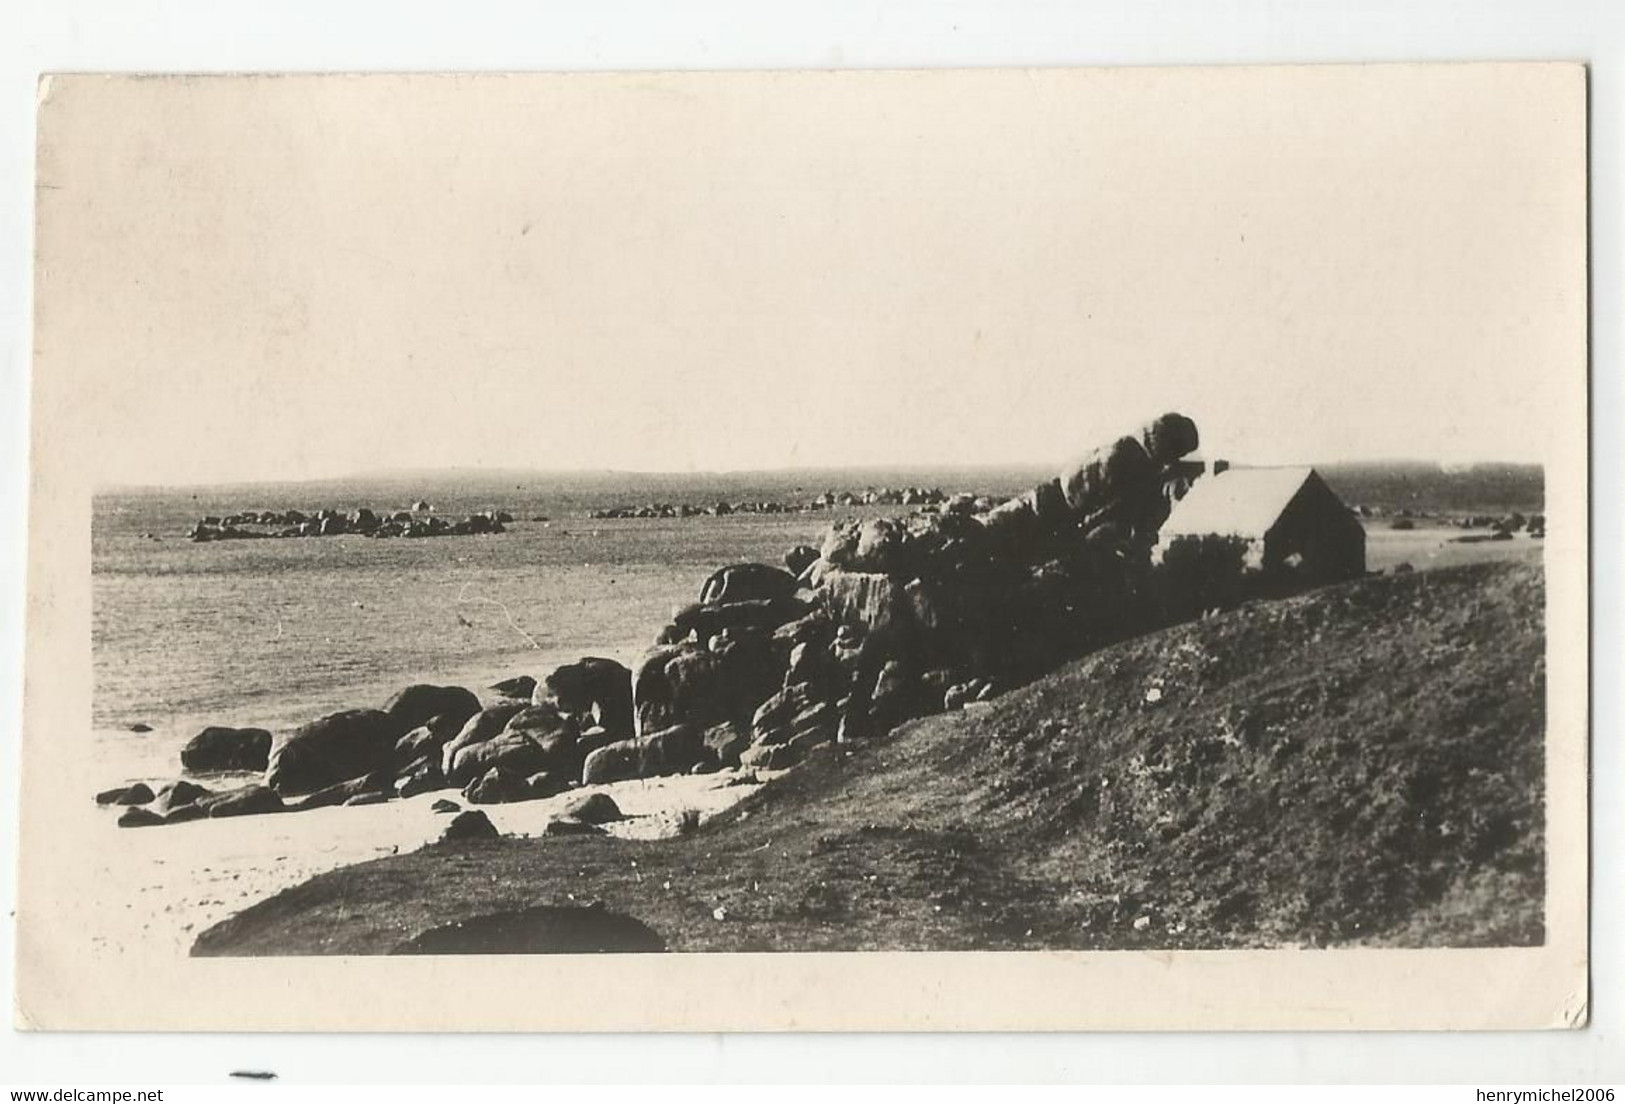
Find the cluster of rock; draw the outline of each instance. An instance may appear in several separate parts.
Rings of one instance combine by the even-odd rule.
[[[1504,534],[1508,538],[1520,531],[1526,531],[1530,537],[1540,538],[1544,536],[1545,522],[1544,515],[1538,514],[1527,516],[1520,512],[1515,511],[1505,515],[1470,515],[1456,519],[1454,523],[1456,527],[1463,529],[1488,529],[1497,534]]]
[[[650,773],[708,754],[727,764],[773,769],[791,766],[816,746],[884,730],[909,717],[984,700],[1006,685],[1046,669],[1067,654],[1143,624],[1155,614],[1145,585],[1156,535],[1170,508],[1176,461],[1197,447],[1197,430],[1189,419],[1170,413],[1135,435],[1096,450],[1047,483],[997,506],[957,495],[940,510],[896,518],[850,519],[831,525],[821,548],[801,547],[786,555],[784,569],[746,563],[723,568],[707,580],[696,603],[678,612],[633,674],[636,735],[603,764],[604,772]]]
[[[844,492],[826,491],[806,502],[754,501],[722,502],[703,505],[688,503],[653,503],[640,506],[620,506],[596,510],[588,515],[594,519],[663,519],[744,514],[788,514],[817,512],[841,506],[886,505],[929,507],[946,503],[950,498],[940,488],[871,488],[861,492]]]
[[[580,785],[736,767],[776,770],[792,766],[821,745],[864,738],[912,717],[980,702],[1080,650],[1145,626],[1156,614],[1147,589],[1151,549],[1180,485],[1179,459],[1197,447],[1197,428],[1188,418],[1171,413],[1071,464],[1057,477],[1001,504],[960,495],[905,518],[846,519],[830,526],[821,547],[799,546],[785,555],[783,567],[748,562],[723,567],[705,580],[695,603],[678,610],[634,669],[600,656],[561,666],[540,681],[526,675],[495,685],[488,703],[461,686],[408,686],[378,709],[349,709],[320,718],[274,742],[265,730],[206,728],[181,753],[189,771],[264,769],[263,782],[217,795],[180,782],[156,793],[108,791],[100,800],[153,808],[125,814],[133,825],[254,812],[367,804],[454,787],[477,805],[548,797]]]
[[[228,540],[356,535],[378,538],[404,537],[408,538],[499,533],[515,519],[506,511],[483,511],[458,520],[422,515],[420,510],[428,510],[427,503],[413,509],[382,513],[364,507],[347,513],[327,508],[309,514],[299,510],[247,512],[202,518],[186,535],[196,542]]]

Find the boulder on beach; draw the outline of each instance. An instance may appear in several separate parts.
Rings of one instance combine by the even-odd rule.
[[[131,807],[124,810],[119,817],[117,823],[120,828],[151,826],[165,824],[165,818],[156,813],[142,807]]]
[[[125,806],[144,805],[153,801],[155,796],[150,787],[144,782],[139,782],[132,785],[110,789],[97,794],[96,801],[98,805],[118,805]]]
[[[265,729],[207,726],[196,735],[181,749],[180,759],[184,769],[194,772],[264,771],[268,765],[272,741],[272,734]]]
[[[399,797],[408,798],[418,794],[446,788],[448,784],[438,762],[433,759],[424,759],[406,767],[396,780],[394,789]]]
[[[552,706],[560,712],[582,718],[582,727],[589,727],[588,721],[618,736],[630,735],[633,730],[633,697],[632,672],[616,660],[589,656],[576,662],[558,667],[536,686],[533,695],[534,704]]]
[[[615,801],[607,794],[599,792],[581,796],[568,803],[562,814],[590,824],[601,824],[622,819],[624,815]]]
[[[391,767],[395,742],[404,734],[395,718],[379,710],[357,709],[328,714],[293,731],[273,747],[266,773],[266,784],[284,795],[309,793]]]
[[[474,804],[490,804],[507,803],[527,800],[534,796],[524,776],[499,766],[492,768],[468,785],[463,792],[465,799]]]
[[[447,825],[440,838],[444,841],[478,840],[499,838],[500,834],[484,812],[477,810],[466,810],[456,814]]]
[[[607,745],[588,756],[584,765],[582,779],[585,784],[599,784],[635,778],[642,778],[684,773],[703,758],[704,748],[700,732],[690,725],[680,724],[648,735]]]
[[[464,687],[417,684],[404,688],[386,702],[383,709],[397,729],[397,738],[439,716],[450,718],[455,717],[460,724],[481,710],[481,705],[477,697]]]
[[[289,808],[301,811],[347,804],[352,798],[365,794],[393,791],[393,774],[386,768],[381,768],[365,775],[328,786],[307,795],[290,805]]]
[[[782,569],[759,563],[739,563],[720,568],[707,578],[700,591],[699,601],[703,606],[751,600],[769,601],[789,598],[794,595],[798,585],[796,575]]]
[[[274,813],[283,811],[285,807],[280,795],[269,787],[257,783],[236,789],[215,794],[196,800],[195,806],[206,811],[208,816],[215,818]]]
[[[196,803],[199,799],[211,796],[213,792],[187,780],[179,780],[160,787],[152,803],[152,810],[161,815],[167,815],[172,809]]]
[[[441,798],[433,802],[430,807],[431,812],[438,814],[453,813],[460,812],[462,807],[456,802],[448,799]]]

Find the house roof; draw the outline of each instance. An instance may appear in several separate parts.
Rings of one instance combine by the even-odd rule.
[[[1161,530],[1161,536],[1220,534],[1260,538],[1272,528],[1293,499],[1311,478],[1318,478],[1311,467],[1233,469],[1197,479],[1185,496],[1175,503]]]

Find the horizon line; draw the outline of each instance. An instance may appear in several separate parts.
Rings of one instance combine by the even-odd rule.
[[[498,466],[462,466],[370,469],[329,475],[292,478],[252,478],[200,481],[110,482],[97,487],[94,494],[112,491],[208,489],[442,477],[451,475],[555,477],[612,476],[655,479],[793,475],[827,472],[974,472],[1031,470],[1044,472],[1053,466],[1040,461],[1010,461],[979,462],[902,462],[847,465],[823,465],[673,470],[604,468],[537,468]],[[1391,457],[1371,459],[1343,459],[1263,463],[1229,460],[1231,467],[1241,468],[1426,466],[1465,470],[1490,466],[1545,469],[1539,460],[1498,459],[1463,461],[1421,457]],[[1197,453],[1188,459],[1229,459],[1224,457],[1204,458]]]

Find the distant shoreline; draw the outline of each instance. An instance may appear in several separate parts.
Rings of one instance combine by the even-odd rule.
[[[1004,462],[982,465],[964,463],[793,467],[704,470],[629,470],[598,468],[562,469],[479,468],[389,469],[291,479],[262,478],[188,482],[110,483],[97,487],[95,494],[167,493],[304,486],[339,486],[355,483],[371,485],[419,482],[504,483],[516,480],[585,487],[628,481],[650,482],[659,485],[688,482],[731,483],[800,479],[810,486],[832,479],[847,480],[872,475],[880,484],[915,477],[946,481],[955,476],[1019,478],[1052,474],[1054,463]],[[1383,469],[1461,475],[1497,469],[1531,475],[1545,471],[1539,461],[1501,459],[1463,462],[1436,459],[1406,458],[1369,460],[1284,460],[1266,463],[1256,460],[1233,460],[1234,467],[1311,466],[1322,472],[1375,472]]]

